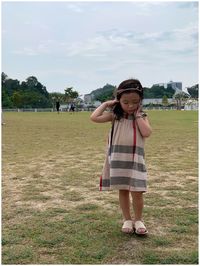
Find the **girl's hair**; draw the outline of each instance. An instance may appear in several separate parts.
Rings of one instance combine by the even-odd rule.
[[[142,101],[143,97],[143,88],[139,80],[135,79],[129,79],[122,82],[121,82],[117,89],[116,89],[114,93],[117,100],[121,100],[120,99],[122,95],[122,94],[127,93],[134,92],[138,94],[140,97]],[[123,109],[122,108],[120,103],[118,103],[114,106],[113,111],[116,120],[120,120],[123,117],[124,113]]]

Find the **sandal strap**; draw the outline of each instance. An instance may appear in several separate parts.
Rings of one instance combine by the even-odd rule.
[[[146,229],[146,228],[143,222],[141,221],[136,221],[135,223],[135,227],[136,231],[138,229]]]
[[[141,221],[136,221],[134,226],[135,228],[135,232],[139,234],[147,234],[147,230],[143,222]],[[143,229],[146,231],[143,233],[139,233],[139,229]]]
[[[133,221],[131,220],[125,220],[123,224],[122,229],[128,228],[129,229],[133,229]]]

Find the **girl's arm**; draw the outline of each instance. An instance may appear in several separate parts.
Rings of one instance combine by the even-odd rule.
[[[143,117],[138,117],[140,118],[136,118],[136,122],[140,131],[141,135],[144,137],[149,137],[151,134],[152,133],[152,129],[150,125],[147,117],[141,118]]]
[[[112,101],[108,101],[103,103],[94,111],[90,117],[93,122],[99,123],[108,122],[113,120],[113,114],[108,112],[103,112],[105,111],[107,107],[112,107],[119,101],[115,100],[110,100]]]
[[[141,113],[141,109],[139,108],[136,113],[135,115],[136,119],[136,122],[140,131],[140,132],[143,137],[149,137],[151,135],[152,131],[152,129],[150,125],[147,116],[143,117]]]

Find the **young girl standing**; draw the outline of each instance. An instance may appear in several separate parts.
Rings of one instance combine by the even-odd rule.
[[[100,182],[100,190],[119,190],[119,202],[122,212],[124,220],[122,228],[122,232],[127,233],[132,233],[135,229],[135,233],[141,235],[147,234],[147,230],[142,220],[143,202],[143,194],[147,189],[147,175],[144,158],[144,142],[145,138],[150,136],[152,131],[146,114],[142,111],[141,106],[143,95],[143,89],[139,80],[133,79],[129,79],[122,82],[118,87],[116,91],[116,99],[104,102],[92,113],[91,120],[98,123],[112,122],[112,128],[109,135],[109,138],[107,154]],[[130,212],[130,193],[133,201],[133,208],[135,216],[133,221]],[[112,112],[103,112],[108,108],[112,108]]]

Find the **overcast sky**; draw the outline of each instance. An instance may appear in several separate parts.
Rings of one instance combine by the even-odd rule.
[[[183,82],[183,88],[193,85],[198,82],[198,2],[136,2],[132,1],[126,2],[58,2],[3,2],[2,7],[2,70],[11,78],[15,78],[22,81],[30,76],[34,76],[51,92],[55,91],[64,93],[65,88],[71,86],[81,94],[89,93],[93,90],[102,87],[106,84],[118,85],[123,80],[132,77],[138,78],[144,86],[150,87],[155,83],[167,82],[171,80]]]

